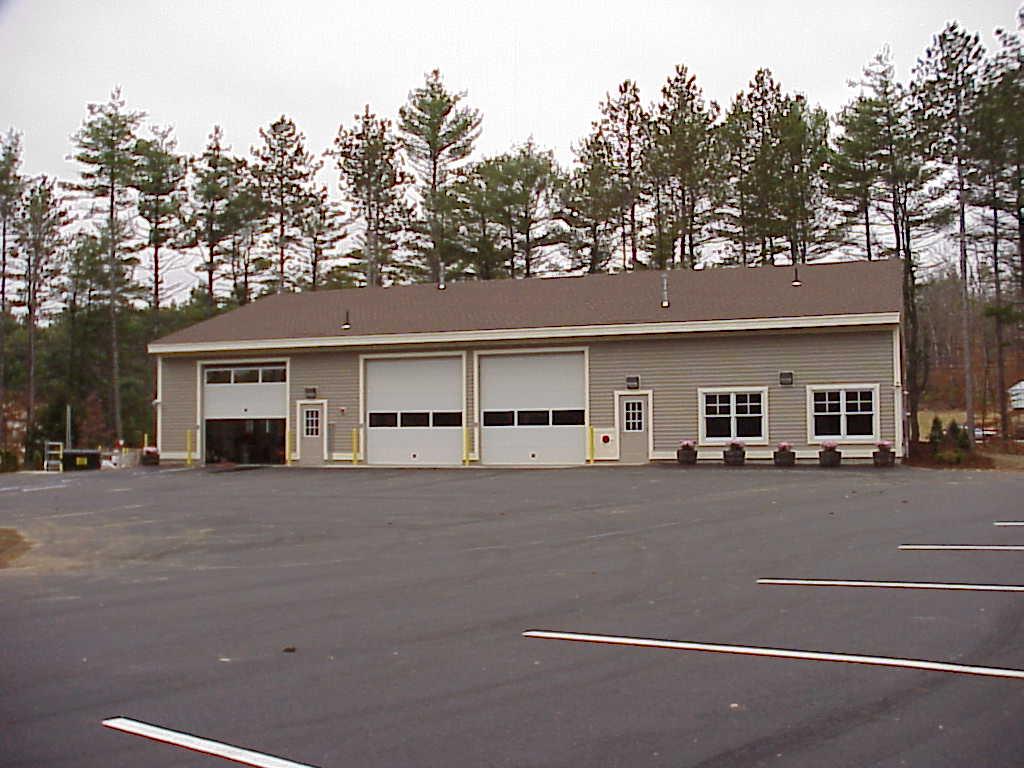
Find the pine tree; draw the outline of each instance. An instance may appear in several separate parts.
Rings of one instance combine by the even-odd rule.
[[[968,33],[952,21],[936,36],[915,68],[914,87],[920,109],[920,118],[930,139],[932,156],[944,164],[955,180],[958,221],[958,239],[962,285],[962,330],[966,424],[969,439],[973,445],[975,424],[969,277],[966,223],[966,187],[969,117],[977,95],[978,81],[984,51],[977,34]]]
[[[185,215],[183,247],[199,247],[203,253],[199,268],[206,276],[206,298],[209,314],[213,313],[217,307],[216,279],[223,266],[222,245],[229,235],[228,208],[231,197],[231,188],[238,160],[229,154],[230,149],[224,145],[222,128],[214,126],[202,155],[190,159],[191,178],[189,187],[189,210]]]
[[[321,165],[304,147],[305,138],[292,121],[283,115],[266,129],[259,129],[263,144],[252,148],[253,161],[250,168],[259,185],[271,228],[273,248],[277,260],[274,287],[277,292],[285,291],[289,284],[288,264],[290,256],[301,240],[301,223],[313,199],[314,178]]]
[[[381,286],[392,273],[391,264],[399,244],[402,222],[408,218],[409,210],[404,201],[404,193],[409,181],[401,167],[398,155],[401,144],[393,134],[390,121],[378,118],[366,105],[362,114],[355,115],[355,124],[350,128],[340,127],[332,151],[340,177],[340,186],[362,228],[357,236],[366,284],[372,287]]]
[[[778,124],[780,180],[779,187],[779,222],[790,247],[791,263],[803,263],[818,249],[831,241],[831,232],[824,176],[829,157],[828,132],[828,116],[822,108],[809,108],[803,95],[784,98]]]
[[[118,317],[130,279],[132,231],[130,217],[132,201],[129,189],[135,174],[135,156],[136,133],[144,113],[127,110],[119,88],[115,88],[106,104],[89,104],[89,115],[78,132],[72,137],[77,149],[74,159],[82,165],[81,182],[70,186],[102,205],[102,219],[98,226],[107,254],[106,270],[111,351],[111,407],[114,433],[117,440],[123,439],[122,403]]]
[[[717,168],[714,139],[714,126],[720,114],[720,107],[714,102],[707,103],[694,77],[684,65],[678,65],[662,89],[655,116],[655,171],[653,176],[666,178],[669,198],[668,202],[674,223],[673,240],[678,239],[677,248],[679,266],[695,267],[699,257],[698,249],[705,239],[704,231],[713,207],[714,184],[721,170]],[[666,262],[673,263],[669,254]]]
[[[756,148],[753,119],[745,93],[741,91],[733,100],[723,122],[717,128],[714,139],[715,150],[722,173],[721,182],[716,191],[716,207],[718,211],[718,223],[714,233],[728,242],[727,262],[737,263],[746,266],[754,262],[758,238],[755,220],[755,201],[752,178]]]
[[[420,199],[420,214],[413,226],[423,241],[420,248],[425,269],[431,281],[436,282],[440,279],[442,267],[454,262],[458,246],[453,224],[455,202],[450,189],[457,179],[456,173],[469,157],[480,134],[481,116],[477,110],[461,105],[466,96],[466,92],[452,93],[445,88],[439,71],[435,69],[426,76],[424,85],[409,93],[407,102],[400,110],[399,129],[406,154],[418,179],[417,191]]]
[[[21,156],[21,136],[11,128],[5,136],[0,136],[0,234],[0,298],[0,452],[7,449],[6,391],[7,375],[6,359],[7,355],[8,303],[8,241],[11,228],[21,199],[24,181],[20,174]]]
[[[329,200],[326,187],[321,187],[315,194],[300,222],[300,229],[302,237],[303,253],[299,283],[315,291],[321,286],[323,275],[337,258],[334,250],[339,242],[346,236],[342,218],[344,213],[336,202]]]
[[[618,176],[612,164],[610,148],[599,127],[575,149],[576,166],[562,183],[559,190],[560,206],[559,217],[567,229],[566,239],[572,269],[582,269],[589,273],[601,272],[608,267],[612,258],[614,230],[623,195]]]
[[[637,213],[642,203],[642,186],[643,160],[651,135],[650,115],[642,105],[638,86],[632,80],[625,80],[618,88],[616,96],[608,94],[600,107],[602,117],[598,125],[608,144],[612,164],[619,177],[619,185],[623,193],[620,207],[621,237],[624,269],[636,268],[640,263],[639,254],[640,224]]]
[[[877,121],[878,106],[870,96],[860,95],[842,109],[835,121],[841,132],[836,140],[827,177],[830,196],[837,206],[843,228],[847,230],[859,227],[863,228],[863,254],[869,262],[878,255],[873,249],[872,227],[880,170],[878,166]]]
[[[217,194],[223,194],[224,201],[222,210],[212,212],[215,222],[214,230],[222,243],[222,252],[226,248],[226,257],[221,257],[221,267],[226,265],[232,284],[232,300],[241,306],[250,302],[258,278],[269,270],[270,262],[257,248],[258,237],[264,231],[266,216],[265,206],[259,186],[249,171],[248,163],[243,158],[231,158],[220,181],[224,188]]]
[[[20,288],[19,304],[24,307],[27,336],[26,437],[26,453],[29,453],[29,444],[35,442],[36,426],[36,386],[37,332],[40,318],[48,299],[53,296],[58,277],[62,270],[65,244],[64,229],[70,222],[70,215],[56,191],[56,181],[44,176],[33,181],[25,193],[21,214],[15,224],[20,266],[18,273]]]
[[[499,161],[493,157],[468,166],[453,187],[453,196],[456,201],[457,223],[463,238],[462,252],[463,258],[458,271],[464,276],[484,280],[496,279],[509,276],[508,265],[500,246],[502,235],[501,212],[503,208],[502,198],[506,192]]]
[[[150,303],[155,317],[159,314],[164,277],[160,257],[160,248],[175,239],[180,218],[181,198],[186,171],[186,160],[176,152],[176,142],[171,135],[172,129],[153,127],[153,139],[140,139],[135,143],[136,170],[131,186],[137,191],[139,215],[148,223],[147,244],[152,250],[150,269],[152,282]]]

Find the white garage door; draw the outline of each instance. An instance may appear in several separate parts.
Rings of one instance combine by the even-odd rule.
[[[582,352],[496,355],[480,356],[480,387],[481,462],[489,464],[578,464],[584,462],[586,449],[585,376],[584,356]]]
[[[437,358],[403,358],[366,360],[366,456],[368,463],[400,465],[412,464],[435,465],[459,464],[462,459],[463,433],[463,382],[461,357],[441,357]]]
[[[286,418],[288,406],[286,368],[284,364],[262,364],[204,367],[204,380],[203,418],[208,420],[219,419],[251,419]]]

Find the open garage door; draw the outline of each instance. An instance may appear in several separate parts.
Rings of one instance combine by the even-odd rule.
[[[283,464],[285,460],[285,439],[288,399],[286,366],[283,362],[205,367],[203,373],[203,414],[204,456],[207,464],[226,461],[245,464]]]
[[[479,358],[480,392],[481,461],[487,464],[540,464],[559,465],[584,463],[586,453],[586,426],[585,360],[583,352],[484,355]]]
[[[366,457],[368,463],[398,465],[452,465],[461,463],[463,447],[463,411],[464,405],[463,362],[461,357],[424,357],[369,359],[365,362],[366,434]]]

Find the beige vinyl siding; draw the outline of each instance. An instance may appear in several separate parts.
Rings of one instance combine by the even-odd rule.
[[[197,424],[196,401],[197,384],[196,363],[195,359],[169,358],[162,358],[160,405],[160,444],[162,452],[185,453],[187,446],[186,431],[195,429]],[[193,435],[192,449],[196,450],[195,436]]]
[[[305,389],[313,386],[317,389],[316,399],[327,400],[326,427],[328,431],[328,452],[350,454],[352,447],[352,429],[359,426],[359,358],[356,352],[322,352],[295,354],[290,355],[290,417],[295,422],[296,401],[305,399]],[[292,423],[292,447],[296,446],[297,426]],[[340,413],[343,406],[346,413]]]
[[[791,442],[798,448],[807,447],[806,386],[811,385],[856,383],[879,384],[880,438],[894,440],[893,329],[878,331],[795,334],[759,334],[604,342],[590,344],[591,424],[598,429],[614,428],[614,390],[625,389],[625,376],[639,375],[642,389],[653,389],[654,451],[673,451],[683,439],[699,439],[697,388],[712,387],[768,387],[768,445],[783,441]],[[779,386],[779,371],[793,371],[794,385]]]

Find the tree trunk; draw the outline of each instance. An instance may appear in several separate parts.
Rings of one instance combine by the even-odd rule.
[[[284,241],[285,231],[285,216],[283,211],[279,214],[278,229],[279,240],[278,244],[279,250],[279,281],[277,289],[277,293],[283,293],[285,286],[285,245]]]
[[[1004,351],[1004,326],[999,248],[998,193],[996,172],[992,172],[992,264],[994,281],[996,312],[995,321],[996,364],[997,370],[998,404],[1000,419],[1000,429],[1003,440],[1010,439],[1010,426],[1007,396],[1005,356]]]
[[[8,222],[5,216],[0,224],[2,231],[2,240],[0,240],[0,450],[5,450],[7,446],[6,392],[6,300],[7,262],[7,230]]]
[[[872,262],[872,250],[870,224],[870,198],[866,196],[863,200],[863,211],[865,231],[865,244],[867,260]]]
[[[120,382],[120,371],[117,304],[118,279],[116,236],[116,188],[114,179],[111,175],[108,216],[109,238],[109,311],[111,327],[111,379],[113,422],[116,441],[120,441],[123,437],[122,412]]]
[[[963,316],[961,326],[963,353],[964,377],[965,425],[968,431],[969,443],[974,444],[974,402],[970,310],[969,271],[966,236],[966,206],[963,162],[958,155],[957,164],[957,174],[960,268],[962,277],[961,298]]]

